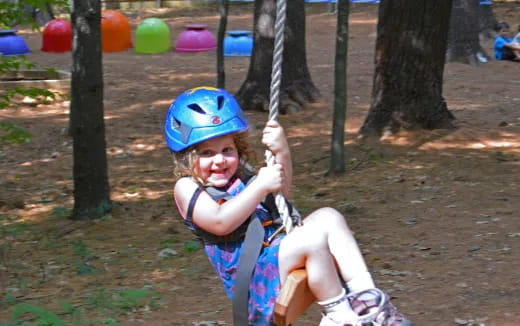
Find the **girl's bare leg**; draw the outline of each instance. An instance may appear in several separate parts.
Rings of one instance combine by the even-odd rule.
[[[348,283],[349,290],[355,293],[364,293],[366,300],[374,300],[382,298],[379,290],[375,291],[361,292],[375,287],[358,246],[342,215],[332,208],[323,208],[316,211],[304,220],[304,225],[287,235],[280,245],[279,262],[281,281],[285,280],[289,272],[296,268],[305,266],[307,268],[309,285],[319,302],[326,309],[320,325],[329,325],[358,324],[359,316],[352,309],[348,300],[340,301],[332,306],[327,306],[342,296],[342,285],[338,272],[343,280]],[[405,317],[385,298],[384,307],[374,318],[378,319],[378,324],[406,326],[411,326],[412,322]]]
[[[319,301],[341,294],[342,289],[341,280],[338,275],[338,271],[345,282],[350,281],[354,276],[367,272],[367,268],[358,246],[342,215],[337,211],[331,208],[321,208],[304,219],[304,225],[291,232],[281,243],[279,255],[280,276],[283,283],[290,271],[305,266],[307,270],[309,286]]]
[[[322,232],[312,232],[311,225],[306,223],[289,234],[283,239],[280,246],[279,257],[280,278],[282,285],[291,271],[298,268],[305,267],[307,271],[309,287],[318,300],[321,301],[337,296],[342,292],[342,287],[333,258],[328,247],[326,235]]]

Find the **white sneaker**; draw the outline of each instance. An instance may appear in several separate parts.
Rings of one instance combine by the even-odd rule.
[[[352,309],[364,320],[361,325],[386,326],[411,326],[414,324],[396,309],[397,308],[390,302],[387,294],[378,289],[372,289],[361,292],[350,294],[348,296]],[[369,324],[362,324],[368,320]]]
[[[478,52],[477,54],[476,52],[476,57],[480,62],[484,63],[488,62],[488,60],[484,54],[480,52]]]

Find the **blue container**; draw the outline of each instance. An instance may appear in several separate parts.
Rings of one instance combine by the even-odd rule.
[[[480,3],[481,6],[488,6],[492,5],[492,1],[490,0],[481,0]]]
[[[21,37],[16,35],[16,30],[0,30],[0,52],[4,57],[10,56],[23,55],[31,53],[30,52],[26,43]]]
[[[224,56],[249,56],[252,54],[253,44],[252,32],[247,30],[231,30],[227,32],[227,35],[224,39]]]

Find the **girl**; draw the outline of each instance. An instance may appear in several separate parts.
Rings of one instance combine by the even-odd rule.
[[[306,217],[301,225],[288,234],[277,234],[279,215],[269,202],[270,194],[279,191],[287,197],[292,179],[292,162],[288,144],[281,126],[276,121],[269,121],[263,131],[262,142],[274,155],[277,163],[259,169],[255,178],[251,178],[251,169],[247,162],[250,153],[246,144],[248,123],[236,100],[225,90],[206,87],[200,87],[183,92],[170,106],[165,123],[165,137],[174,159],[177,181],[174,188],[174,198],[187,226],[203,241],[205,251],[223,283],[228,296],[233,300],[234,326],[243,326],[249,323],[256,326],[273,325],[272,316],[277,294],[287,276],[292,270],[303,267],[307,270],[309,287],[325,310],[319,326],[359,325],[409,326],[413,325],[389,301],[387,295],[376,288],[355,240],[342,215],[332,208],[321,208]],[[256,242],[249,239],[260,236],[256,251],[251,251]],[[248,258],[254,266],[246,267]],[[240,301],[245,302],[245,306],[240,308]],[[245,292],[245,298],[238,298]]]
[[[517,36],[513,39],[511,37],[510,26],[505,22],[498,22],[495,29],[498,35],[495,40],[494,47],[495,58],[498,60],[505,60],[520,61],[520,43],[518,43]]]

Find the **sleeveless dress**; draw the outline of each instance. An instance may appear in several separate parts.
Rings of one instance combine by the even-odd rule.
[[[280,242],[284,235],[279,235],[267,247],[263,247],[257,261],[253,274],[249,290],[249,321],[252,326],[276,326],[272,320],[275,302],[280,290],[280,284],[278,260],[278,254]],[[204,249],[211,263],[216,271],[222,282],[227,295],[232,301],[239,258],[242,252],[243,240],[230,242],[214,244],[204,243]],[[236,179],[231,185],[227,187],[226,192],[232,196],[239,194],[246,187],[240,179]],[[267,221],[271,219],[268,210],[260,204],[256,209],[255,215],[262,221]],[[276,226],[265,226],[265,235],[264,242],[276,230]]]

